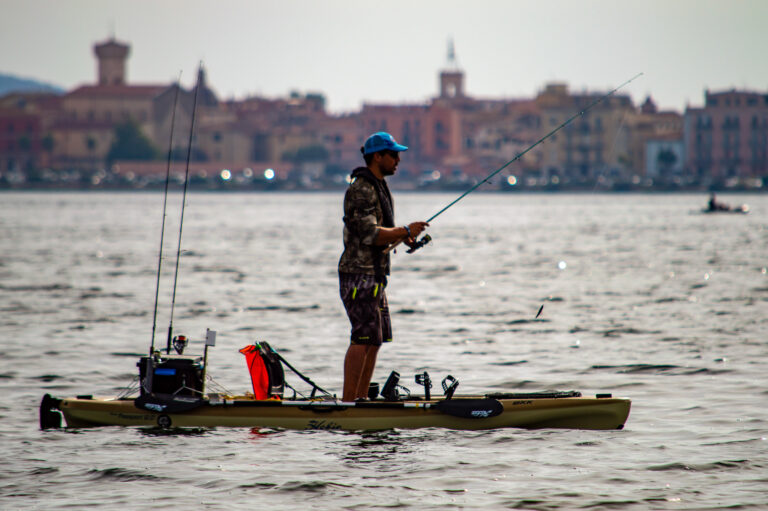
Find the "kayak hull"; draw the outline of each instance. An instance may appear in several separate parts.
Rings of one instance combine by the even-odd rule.
[[[431,427],[466,430],[506,428],[558,428],[603,430],[622,428],[629,414],[631,403],[629,399],[608,397],[537,397],[498,399],[489,399],[485,396],[455,396],[450,405],[461,409],[463,403],[481,403],[493,401],[501,404],[501,411],[492,416],[481,411],[472,411],[473,417],[459,416],[440,407],[441,400],[374,401],[355,403],[346,403],[335,401],[288,401],[272,400],[258,401],[242,396],[223,399],[209,399],[195,409],[178,413],[165,413],[136,408],[133,399],[79,397],[59,400],[46,396],[43,401],[50,400],[46,406],[41,406],[41,426],[44,414],[62,413],[68,427],[129,426],[172,427],[231,427],[274,428],[300,430],[374,430],[427,428]]]
[[[749,206],[745,204],[734,208],[722,209],[711,209],[707,208],[701,209],[702,213],[709,214],[749,214]]]

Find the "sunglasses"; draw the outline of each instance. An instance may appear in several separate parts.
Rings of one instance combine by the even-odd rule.
[[[394,159],[398,159],[399,157],[399,152],[393,150],[388,149],[380,151],[383,155],[388,155],[392,158]]]

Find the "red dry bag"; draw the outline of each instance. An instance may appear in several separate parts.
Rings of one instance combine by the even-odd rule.
[[[255,400],[265,400],[273,398],[282,399],[284,388],[284,374],[281,362],[266,342],[262,342],[254,345],[250,345],[238,350],[246,357],[246,361],[251,377],[254,396]]]

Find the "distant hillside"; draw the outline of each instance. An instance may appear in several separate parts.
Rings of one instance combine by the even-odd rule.
[[[11,92],[15,92],[24,91],[28,92],[37,91],[44,92],[65,93],[64,89],[58,86],[30,79],[26,79],[6,74],[0,73],[0,96],[4,95]]]

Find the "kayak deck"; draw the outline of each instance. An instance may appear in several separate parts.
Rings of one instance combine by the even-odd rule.
[[[335,400],[255,400],[246,396],[210,396],[199,406],[189,411],[168,413],[137,408],[133,399],[78,397],[59,400],[46,395],[41,404],[41,426],[45,414],[62,412],[68,427],[123,426],[200,427],[257,427],[302,430],[365,430],[408,429],[432,427],[471,430],[505,428],[526,428],[621,429],[629,416],[631,400],[603,395],[583,397],[577,392],[531,394],[492,394],[481,396],[455,396],[452,400],[411,398],[400,401],[383,401],[343,402]]]

